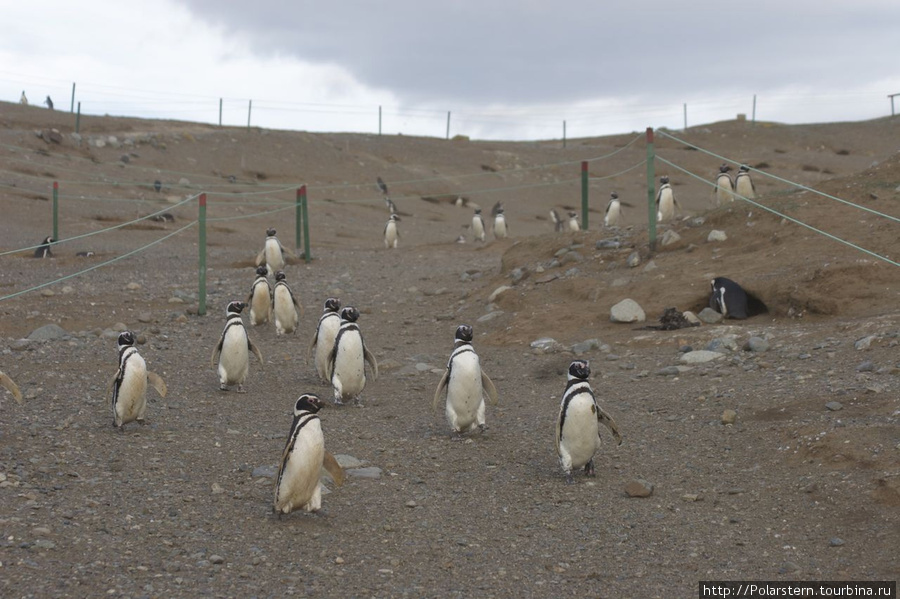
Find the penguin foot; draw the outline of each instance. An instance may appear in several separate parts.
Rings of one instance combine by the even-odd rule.
[[[461,441],[463,440],[463,436],[461,432],[457,431],[452,431],[450,435],[450,440],[453,441]]]
[[[242,387],[244,386],[239,384],[236,391],[238,393],[246,393],[246,390]]]
[[[483,434],[490,428],[485,424],[483,423],[478,425],[479,430],[481,434]]]
[[[570,473],[572,472],[567,472],[566,475],[566,484],[570,485],[575,484],[574,476]]]
[[[342,402],[341,398],[335,397],[334,400],[333,399],[335,405],[344,405],[343,400]]]
[[[227,385],[224,383],[220,383],[219,391],[228,391]]]
[[[593,477],[595,476],[595,470],[593,460],[590,460],[584,467],[584,471],[586,475],[586,476]]]

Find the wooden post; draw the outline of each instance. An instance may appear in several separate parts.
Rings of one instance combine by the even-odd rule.
[[[301,186],[301,206],[303,222],[304,259],[307,264],[312,260],[311,256],[309,232],[309,224],[307,204],[307,188],[305,184]]]
[[[589,225],[588,218],[588,200],[589,188],[588,165],[588,161],[582,161],[581,166],[581,176],[582,198],[582,230],[587,230]]]
[[[302,217],[302,209],[301,188],[298,188],[296,192],[295,207],[295,248],[299,249],[302,241],[301,230],[303,218]]]
[[[647,170],[647,186],[649,229],[649,243],[651,252],[655,251],[656,247],[656,231],[655,180],[654,160],[655,156],[654,151],[654,136],[653,129],[648,127],[646,131],[647,159],[646,158]]]
[[[59,186],[57,181],[53,181],[53,232],[52,236],[54,240],[59,241],[58,218],[58,192]]]
[[[206,193],[201,193],[199,197],[198,227],[199,233],[199,238],[198,242],[199,250],[198,296],[198,315],[205,315],[206,311],[206,263],[207,259],[206,244],[206,220],[207,198]]]
[[[80,129],[80,120],[81,106],[81,102],[79,101],[77,105],[76,121],[75,126],[75,133],[79,133]]]

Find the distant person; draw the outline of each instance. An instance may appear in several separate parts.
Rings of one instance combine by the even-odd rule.
[[[52,100],[49,94],[46,98],[44,103],[45,103],[49,110],[54,110],[54,105]]]
[[[24,90],[23,90],[20,97],[19,103],[22,105],[28,105],[28,100]]]

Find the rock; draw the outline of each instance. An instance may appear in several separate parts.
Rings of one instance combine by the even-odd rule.
[[[664,376],[675,376],[679,375],[681,371],[679,370],[677,366],[669,366],[661,369],[656,372],[657,375]]]
[[[644,311],[638,303],[630,299],[624,299],[610,308],[610,319],[612,322],[623,323],[644,322],[646,318]]]
[[[629,497],[649,497],[653,492],[654,488],[652,484],[642,479],[636,479],[629,482],[625,487],[625,491]]]
[[[376,479],[380,478],[382,473],[382,469],[374,466],[368,466],[370,467],[345,469],[345,475],[357,478]]]
[[[41,295],[45,297],[52,297],[56,295],[55,291],[49,288],[43,288],[45,289],[41,290]]]
[[[223,564],[225,560],[224,561],[224,557],[214,554],[209,557],[209,562],[213,564]]]
[[[699,325],[701,324],[701,320],[697,316],[696,314],[691,311],[686,311],[682,314],[686,320],[692,324]]]
[[[345,454],[337,454],[333,456],[340,466],[345,469],[351,469],[360,468],[364,462],[353,456]]]
[[[580,263],[584,260],[583,256],[579,253],[574,251],[570,251],[565,254],[560,260],[560,264],[564,265],[572,263]]]
[[[826,409],[830,411],[837,411],[842,410],[843,406],[840,402],[836,401],[832,401],[825,404]]]
[[[167,300],[169,304],[184,304],[185,300],[179,297],[174,296],[172,297],[171,297]]]
[[[749,351],[757,353],[761,353],[765,352],[769,349],[769,345],[768,341],[760,337],[752,336],[745,343],[743,347],[744,351]]]
[[[489,295],[488,300],[489,303],[493,303],[498,296],[513,288],[510,286],[504,285],[497,288]]]
[[[727,236],[725,232],[720,230],[711,230],[706,241],[711,242],[722,242],[727,240]]]
[[[661,246],[669,246],[681,241],[681,236],[672,229],[667,229],[663,235],[661,241]]]
[[[179,179],[178,184],[178,185],[183,187],[190,186],[190,182],[187,178],[183,177]]]
[[[378,363],[379,369],[379,373],[384,372],[388,372],[396,370],[401,368],[403,364],[396,360],[388,358],[383,361],[379,360]]]
[[[529,271],[525,269],[521,268],[517,268],[510,272],[510,277],[514,285],[526,279],[529,275]]]
[[[63,338],[68,336],[68,332],[60,326],[51,323],[34,330],[28,335],[27,339],[32,340],[54,340]]]
[[[592,350],[596,350],[600,348],[600,341],[597,339],[591,339],[574,344],[571,349],[574,354],[578,356],[582,355],[587,352]]]
[[[854,345],[855,349],[860,350],[864,350],[869,349],[873,341],[874,341],[879,337],[876,335],[870,335],[856,341]]]
[[[134,282],[130,282],[125,286],[126,290],[132,291],[139,290],[142,286],[138,283]]]
[[[530,343],[530,347],[540,353],[556,353],[561,351],[565,348],[553,338],[540,338]]]
[[[700,364],[723,358],[724,354],[717,352],[705,350],[695,350],[681,355],[678,360],[686,364]]]
[[[654,260],[649,260],[643,269],[643,272],[648,273],[646,272],[651,272],[657,269],[658,267]]]
[[[722,414],[721,419],[722,424],[727,426],[735,424],[737,414],[735,410],[729,409],[725,409]]]
[[[149,312],[143,312],[138,315],[137,320],[142,323],[148,323],[152,322],[152,314]]]
[[[496,318],[499,316],[504,314],[504,311],[496,310],[483,315],[476,320],[480,323],[487,322]]]
[[[856,367],[856,372],[872,372],[875,370],[875,366],[873,362],[868,360],[863,362]]]
[[[216,495],[223,494],[224,492],[224,488],[220,485],[217,483],[213,483],[211,487],[211,490],[212,494]]]
[[[706,306],[698,315],[700,321],[706,324],[716,324],[722,322],[723,318],[722,314]]]
[[[601,240],[596,242],[595,247],[597,249],[619,249],[622,244],[618,239],[609,239],[605,240]]]
[[[840,538],[836,537],[829,539],[829,546],[834,547],[839,547],[844,545],[845,541]]]
[[[630,254],[626,260],[626,265],[633,268],[641,265],[641,258],[639,252],[635,251]]]
[[[39,539],[34,542],[33,547],[40,549],[53,549],[57,546],[54,542],[46,539]]]

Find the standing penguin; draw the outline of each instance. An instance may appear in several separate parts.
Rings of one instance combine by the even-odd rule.
[[[341,325],[336,337],[329,361],[329,370],[336,404],[342,404],[344,399],[353,398],[359,405],[359,397],[366,385],[365,362],[369,363],[373,373],[373,380],[377,380],[378,372],[377,362],[365,344],[359,327],[356,323],[360,313],[355,307],[346,307],[341,312]]]
[[[559,215],[555,209],[551,209],[550,214],[551,221],[554,225],[554,231],[557,233],[562,232],[564,224],[562,220],[560,219]]]
[[[51,237],[53,236],[47,236],[42,242],[34,251],[33,257],[38,258],[45,258],[52,257],[51,246],[56,240]]]
[[[220,390],[227,391],[229,386],[237,384],[237,393],[244,393],[243,385],[249,372],[249,351],[253,352],[259,360],[261,368],[264,362],[262,355],[258,348],[249,338],[242,322],[241,313],[247,304],[239,301],[231,301],[226,308],[226,324],[219,341],[211,356],[211,364],[215,366],[218,359],[218,366],[217,370],[220,382]]]
[[[250,321],[251,325],[256,326],[267,323],[270,319],[272,310],[272,290],[267,278],[267,266],[258,266],[256,270],[257,277],[251,287],[247,302],[250,306]]]
[[[0,384],[8,390],[12,394],[14,398],[18,403],[22,403],[22,396],[20,391],[18,387],[12,379],[7,375],[0,370]]]
[[[719,167],[719,173],[716,178],[715,183],[715,189],[717,205],[722,205],[723,203],[730,202],[734,200],[733,194],[735,190],[734,183],[729,172],[732,168],[728,165],[724,163]]]
[[[302,306],[298,301],[285,281],[285,275],[283,271],[278,271],[275,276],[276,283],[274,288],[273,297],[273,309],[277,336],[287,333],[293,333],[296,331],[300,316],[303,311]]]
[[[739,167],[739,171],[735,179],[735,190],[738,195],[744,198],[751,199],[755,199],[756,195],[755,188],[747,165],[743,164]]]
[[[569,211],[568,216],[567,227],[570,232],[573,232],[581,230],[579,222],[577,213],[573,211]]]
[[[275,484],[274,493],[273,512],[279,515],[288,514],[295,509],[302,509],[308,512],[318,511],[321,507],[321,493],[320,474],[323,467],[330,473],[337,487],[343,484],[343,471],[333,456],[325,451],[321,422],[317,414],[321,407],[321,400],[314,394],[303,394],[295,403],[292,423],[283,452]]]
[[[140,355],[135,347],[135,335],[130,331],[124,331],[118,337],[118,343],[119,364],[117,373],[112,382],[112,400],[113,426],[120,428],[126,424],[135,420],[144,425],[146,406],[146,393],[148,380],[161,397],[165,397],[167,392],[166,386],[162,378],[147,369],[145,361]]]
[[[341,302],[339,298],[329,298],[325,301],[323,314],[319,320],[316,332],[309,347],[308,354],[315,351],[315,363],[316,373],[323,382],[330,382],[331,377],[329,361],[336,337],[341,325],[341,318],[340,314]]]
[[[663,176],[660,180],[661,184],[656,196],[657,220],[660,223],[672,220],[675,215],[675,209],[678,205],[671,187],[668,176]]]
[[[484,221],[482,215],[482,208],[476,208],[472,220],[472,228],[474,240],[476,241],[485,242],[485,232],[486,230]]]
[[[433,409],[436,409],[442,393],[446,388],[446,415],[455,439],[477,427],[482,431],[486,430],[484,396],[485,392],[495,406],[498,398],[496,388],[486,373],[482,370],[479,358],[472,347],[473,329],[468,325],[461,325],[456,329],[454,345],[447,367],[435,391]]]
[[[276,235],[276,230],[270,227],[267,231],[267,236],[263,250],[261,250],[256,259],[255,266],[265,265],[269,274],[273,274],[279,270],[283,270],[285,265],[285,255],[295,258],[297,257],[281,244]]]
[[[386,196],[389,194],[388,188],[386,184],[379,175],[376,182],[377,187],[382,194]]]
[[[399,221],[399,217],[395,214],[391,214],[386,224],[384,231],[384,241],[386,248],[393,249],[397,249],[400,235],[397,225],[397,221]]]
[[[495,239],[500,239],[507,238],[509,233],[504,214],[504,210],[501,205],[497,210],[497,212],[494,218],[493,231]]]
[[[574,484],[572,470],[582,468],[589,477],[595,475],[593,458],[600,446],[599,423],[604,424],[610,431],[621,446],[622,440],[615,422],[598,404],[587,380],[590,375],[590,368],[587,361],[577,360],[570,364],[567,377],[567,383],[561,404],[556,430],[556,446],[559,460],[568,484]]]
[[[618,226],[622,213],[622,206],[626,206],[631,207],[631,205],[625,202],[620,201],[617,192],[611,192],[609,201],[607,205],[604,220],[604,225],[607,227],[613,227]]]
[[[721,313],[724,318],[743,319],[748,318],[748,296],[744,289],[737,283],[725,277],[717,277],[711,281],[711,294],[709,304],[711,308]]]
[[[19,103],[22,105],[28,105],[28,100],[25,91],[23,90],[20,97]]]

